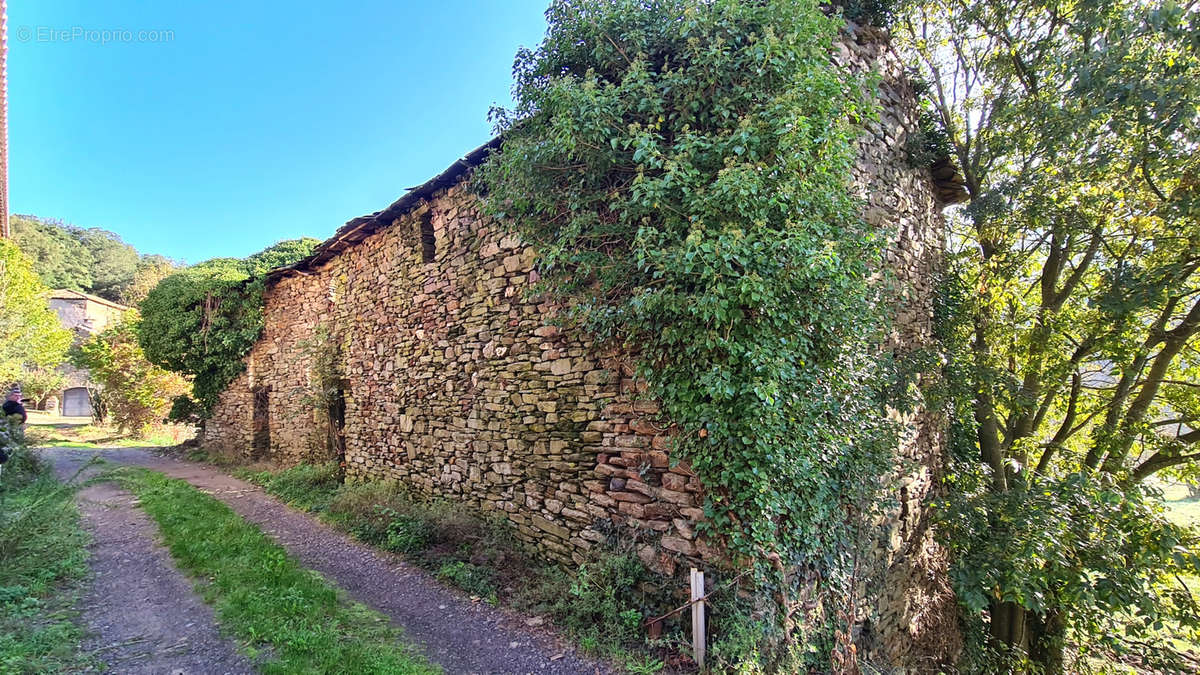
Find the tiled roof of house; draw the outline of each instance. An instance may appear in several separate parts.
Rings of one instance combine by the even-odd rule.
[[[129,311],[129,307],[98,296],[67,289],[57,289],[51,292],[50,299],[56,299],[77,300],[81,299],[105,305],[121,311]]]

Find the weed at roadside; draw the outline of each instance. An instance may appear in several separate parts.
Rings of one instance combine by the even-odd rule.
[[[494,606],[498,603],[497,594],[492,571],[486,568],[466,562],[460,560],[443,564],[437,571],[437,579],[450,583],[471,594],[484,599]]]
[[[269,492],[296,507],[307,511],[322,512],[327,510],[331,499],[341,485],[336,464],[322,464],[318,465],[300,465],[286,472],[264,472],[234,471],[236,476],[262,486]]]
[[[239,476],[258,484],[290,504],[319,514],[321,518],[368,544],[404,555],[411,561],[433,573],[440,580],[493,604],[504,604],[526,613],[545,615],[575,639],[586,650],[620,662],[633,672],[656,672],[665,666],[665,658],[678,655],[680,621],[667,621],[667,636],[650,643],[645,639],[644,619],[671,603],[670,593],[660,589],[662,578],[655,578],[629,549],[603,554],[583,566],[574,578],[558,567],[534,562],[517,545],[507,523],[478,516],[456,504],[424,501],[409,494],[395,481],[350,482],[339,486],[330,477],[336,475],[335,464],[301,465],[277,471],[241,472]]]
[[[512,572],[520,576],[525,569],[524,561],[511,545],[512,539],[501,524],[476,517],[450,503],[417,501],[392,480],[341,484],[337,482],[337,467],[333,463],[319,465],[300,465],[276,472],[239,472],[239,476],[256,484],[293,506],[313,512],[362,541],[385,550],[403,554],[444,581],[470,594],[496,603],[505,580],[492,570],[503,564],[516,565]]]
[[[0,473],[0,673],[72,672],[87,669],[92,660],[78,651],[84,634],[75,621],[77,614],[73,608],[79,584],[88,574],[86,545],[88,540],[80,525],[78,511],[73,500],[74,490],[54,480],[47,468],[22,446]]]

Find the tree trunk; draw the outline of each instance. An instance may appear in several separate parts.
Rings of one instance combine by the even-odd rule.
[[[1064,655],[1066,624],[1064,615],[1058,610],[1051,610],[1041,614],[1031,612],[1012,602],[993,602],[990,608],[991,622],[990,635],[996,646],[1007,652],[1028,655],[1029,661],[1037,666],[1037,671],[1046,675],[1062,675],[1064,671]]]
[[[1024,653],[1029,653],[1030,642],[1029,627],[1029,613],[1017,603],[993,601],[990,607],[991,626],[990,630],[992,639],[999,646],[1009,651],[1018,650]]]
[[[1031,651],[1030,656],[1031,660],[1040,666],[1044,675],[1061,675],[1064,671],[1064,658],[1066,623],[1062,612],[1055,608],[1042,614],[1031,614],[1029,618]]]

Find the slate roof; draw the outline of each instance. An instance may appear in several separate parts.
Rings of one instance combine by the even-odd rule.
[[[469,170],[481,164],[492,150],[500,146],[501,138],[497,136],[454,162],[445,170],[425,183],[411,188],[401,197],[383,210],[352,219],[336,231],[330,238],[318,245],[310,255],[290,265],[275,268],[267,274],[267,282],[272,283],[288,275],[305,272],[326,262],[338,254],[376,232],[391,225],[395,220],[411,211],[438,191],[458,183]],[[965,201],[969,198],[954,163],[948,157],[939,159],[929,168],[935,187],[935,197],[945,206]]]
[[[398,218],[408,213],[438,191],[458,183],[469,170],[481,164],[490,152],[500,144],[500,138],[496,137],[457,160],[441,173],[421,185],[411,188],[401,197],[383,210],[352,219],[336,231],[330,238],[318,245],[310,255],[292,264],[273,269],[266,275],[269,284],[285,276],[306,271],[318,266],[379,230],[388,227]]]

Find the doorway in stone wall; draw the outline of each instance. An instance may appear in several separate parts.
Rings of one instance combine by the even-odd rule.
[[[256,458],[262,457],[269,453],[270,447],[269,391],[270,387],[260,387],[253,390],[252,444],[252,456]]]
[[[345,392],[348,386],[347,381],[341,380],[336,383],[336,387],[329,398],[328,411],[329,444],[331,453],[337,462],[339,478],[344,479],[346,447],[345,432],[345,424],[346,402]]]

